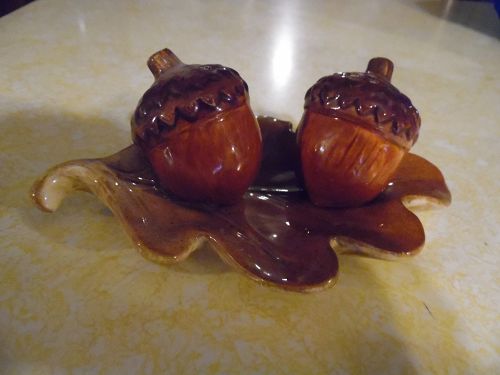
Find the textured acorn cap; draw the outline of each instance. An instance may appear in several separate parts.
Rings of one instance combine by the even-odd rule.
[[[383,58],[375,58],[369,61],[366,73],[337,73],[321,78],[306,92],[304,108],[316,112],[345,119],[355,124],[377,132],[387,139],[406,149],[410,149],[417,140],[421,122],[418,111],[412,104],[409,98],[402,93],[390,83],[393,68],[393,64],[390,60]]]
[[[134,141],[138,143],[154,143],[158,135],[175,127],[179,119],[183,119],[193,123],[204,118],[212,117],[221,112],[243,105],[248,99],[248,87],[246,83],[235,70],[218,64],[206,65],[185,65],[170,50],[166,49],[155,53],[148,61],[148,65],[155,77],[155,82],[144,94],[138,104],[132,120],[132,128]]]

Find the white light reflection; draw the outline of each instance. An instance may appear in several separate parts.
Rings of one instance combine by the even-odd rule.
[[[85,35],[87,30],[86,23],[84,17],[80,15],[77,21],[79,30],[81,34]]]
[[[213,173],[214,175],[219,173],[223,168],[223,165],[222,164],[218,164],[212,171],[212,175]]]
[[[285,27],[279,32],[274,46],[274,50],[272,60],[272,74],[273,84],[275,89],[280,89],[287,84],[290,79],[293,65],[293,49],[292,36],[290,30]]]

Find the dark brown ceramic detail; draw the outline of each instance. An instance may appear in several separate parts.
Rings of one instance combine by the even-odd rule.
[[[182,63],[172,51],[165,49],[153,55],[148,61],[148,66],[155,77],[155,82],[144,94],[139,102],[132,119],[132,133],[134,141],[138,144],[155,145],[161,138],[160,134],[175,127],[179,118],[192,122],[216,115],[226,110],[235,108],[244,104],[248,101],[248,86],[235,70],[218,64],[204,65]]]
[[[320,207],[352,207],[364,205],[377,197],[385,188],[405,155],[417,139],[420,126],[420,117],[408,98],[391,85],[390,81],[394,67],[392,61],[379,57],[370,60],[365,73],[338,73],[323,78],[310,88],[305,97],[305,110],[299,126],[297,140],[300,151],[301,174],[311,201]]]
[[[165,49],[154,54],[148,61],[148,65],[155,78],[154,84],[143,96],[132,119],[132,135],[134,143],[140,146],[151,163],[159,184],[167,191],[185,200],[223,204],[231,204],[239,200],[257,174],[261,159],[261,137],[258,125],[249,104],[247,85],[235,70],[219,65],[190,65],[182,63],[171,50]]]
[[[417,141],[420,125],[420,115],[409,99],[390,83],[394,66],[390,60],[383,58],[374,58],[369,63],[366,73],[337,73],[322,78],[308,90],[305,96],[305,108],[323,114],[342,118],[376,132],[405,149],[409,149]]]

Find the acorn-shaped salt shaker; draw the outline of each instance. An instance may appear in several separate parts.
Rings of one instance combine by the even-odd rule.
[[[420,116],[408,97],[403,94],[390,83],[394,64],[386,58],[375,58],[370,60],[365,73],[338,73],[322,78],[309,89],[305,96],[305,110],[296,135],[300,152],[301,172],[309,197],[315,205],[327,207],[353,207],[362,205],[372,200],[383,191],[403,158],[417,139],[420,126]]]
[[[248,86],[235,70],[219,65],[190,65],[182,63],[171,50],[165,49],[154,54],[148,61],[148,65],[156,80],[143,96],[138,105],[131,122],[133,142],[140,146],[149,160],[161,186],[170,193],[184,200],[220,204],[232,204],[238,201],[256,176],[261,162],[262,142],[259,126],[249,104]]]

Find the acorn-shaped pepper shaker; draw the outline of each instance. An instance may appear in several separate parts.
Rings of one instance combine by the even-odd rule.
[[[182,63],[168,48],[154,54],[148,61],[148,65],[155,78],[155,82],[145,93],[139,103],[131,122],[133,142],[140,146],[148,158],[161,186],[167,191],[184,200],[222,204],[231,204],[238,201],[256,176],[260,165],[262,150],[262,142],[259,126],[249,104],[248,86],[235,70],[219,65],[189,65]]]
[[[418,112],[409,99],[394,87],[390,82],[394,64],[386,58],[373,58],[369,63],[365,73],[338,73],[322,78],[308,90],[305,96],[304,114],[298,129],[297,138],[300,151],[301,171],[307,191],[311,200],[315,205],[327,207],[348,207],[359,206],[372,200],[383,191],[405,154],[417,140],[420,124],[420,118]]]

